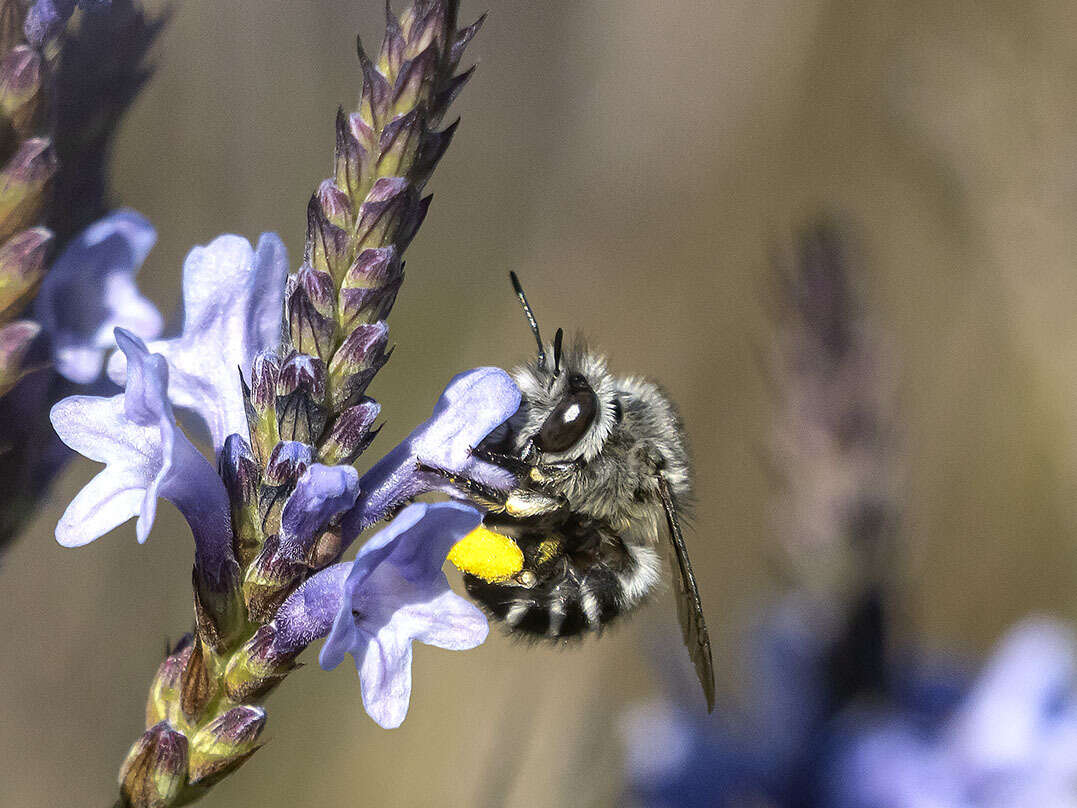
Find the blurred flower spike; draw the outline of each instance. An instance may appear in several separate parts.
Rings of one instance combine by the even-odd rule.
[[[35,304],[35,316],[51,337],[56,368],[64,377],[77,384],[89,384],[100,377],[106,353],[114,348],[113,331],[123,327],[143,339],[154,339],[162,330],[163,320],[156,308],[138,292],[133,278],[155,244],[157,234],[150,222],[134,210],[124,209],[108,215],[79,233],[54,262],[43,282]]]
[[[40,47],[61,32],[77,7],[90,12],[98,12],[108,9],[112,0],[36,0],[27,13],[24,30],[28,41],[33,45]]]

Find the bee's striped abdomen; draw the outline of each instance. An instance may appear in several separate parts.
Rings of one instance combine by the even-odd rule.
[[[618,616],[634,608],[660,577],[660,564],[656,553],[650,548],[633,548],[618,554],[616,558],[591,560],[584,566],[575,563],[571,556],[562,556],[542,572],[544,576],[534,587],[489,583],[471,575],[464,576],[469,594],[485,606],[489,613],[513,631],[549,638],[568,638],[589,631],[598,631]]]

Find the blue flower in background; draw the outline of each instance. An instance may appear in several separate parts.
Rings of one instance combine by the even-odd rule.
[[[1075,686],[1077,652],[1072,631],[1064,624],[1044,619],[1030,619],[1016,626],[1004,637],[956,709],[925,728],[898,711],[885,708],[850,717],[836,732],[837,740],[824,787],[827,803],[837,808],[916,808],[927,805],[942,808],[1070,808],[1077,805],[1077,706]]]
[[[61,375],[77,384],[90,384],[100,377],[106,353],[114,348],[113,331],[120,327],[147,341],[160,335],[163,321],[158,311],[136,288],[134,277],[156,242],[156,231],[146,218],[131,209],[123,209],[107,215],[78,234],[58,257],[45,277],[35,303],[35,315],[50,338],[56,368]]]
[[[778,614],[761,633],[762,659],[785,660],[781,668],[763,664],[755,673],[757,706],[740,716],[728,710],[711,718],[672,699],[661,699],[631,711],[623,721],[629,789],[634,800],[644,806],[740,806],[746,804],[793,808],[1068,808],[1077,807],[1077,654],[1072,631],[1061,623],[1035,618],[1017,625],[999,644],[978,677],[969,683],[951,668],[924,660],[887,667],[884,688],[842,699],[833,674],[833,651],[843,645],[826,641],[821,630],[807,631],[808,623],[791,632],[790,614]]]

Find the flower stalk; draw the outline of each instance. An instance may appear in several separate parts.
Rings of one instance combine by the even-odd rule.
[[[267,345],[249,362],[241,384],[246,427],[212,429],[218,451],[218,469],[229,503],[231,574],[207,578],[204,564],[194,567],[196,630],[164,659],[151,686],[144,735],[133,746],[120,776],[121,806],[173,806],[193,802],[252,756],[267,718],[261,702],[296,666],[296,657],[313,640],[327,634],[342,604],[347,565],[333,565],[360,531],[342,527],[341,516],[355,505],[361,486],[352,464],[374,438],[379,405],[364,394],[373,377],[389,358],[387,317],[403,280],[403,253],[421,225],[431,199],[422,192],[456,127],[437,129],[451,102],[472,72],[456,73],[464,49],[483,22],[457,30],[457,0],[414,0],[397,17],[389,12],[385,37],[374,59],[359,46],[362,87],[356,111],[337,111],[334,176],[322,182],[309,202],[304,262],[284,284],[283,343]],[[413,637],[445,647],[469,647],[485,636],[485,621],[475,612],[483,627],[469,641],[416,628]],[[454,596],[436,582],[447,546],[433,569],[423,569],[438,603]],[[359,593],[378,586],[384,577],[374,565],[350,585]],[[470,509],[454,518],[448,536],[473,529],[478,518]],[[339,657],[360,641],[340,628]],[[129,397],[134,352],[125,348]],[[176,347],[168,363],[182,370],[185,361]],[[391,563],[390,545],[375,560]],[[413,537],[422,538],[422,530],[410,523]]]

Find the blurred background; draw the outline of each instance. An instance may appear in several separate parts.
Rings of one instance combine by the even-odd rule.
[[[491,12],[469,55],[480,69],[455,106],[463,124],[432,182],[432,211],[408,255],[408,278],[390,321],[397,352],[372,387],[388,423],[367,458],[375,459],[427,415],[444,383],[460,369],[486,364],[510,367],[534,349],[506,276],[517,270],[545,329],[583,330],[615,369],[659,378],[682,408],[696,463],[698,502],[688,541],[711,631],[722,699],[737,700],[747,678],[745,635],[762,608],[789,584],[775,569],[774,486],[764,463],[777,404],[757,357],[771,344],[771,264],[807,222],[825,213],[852,227],[855,290],[887,345],[902,478],[899,633],[976,660],[1011,623],[1032,612],[1077,617],[1077,406],[1077,93],[1077,8],[1070,2],[819,0],[498,0],[488,5],[463,0],[462,20]],[[205,806],[348,805],[615,805],[624,787],[618,721],[624,707],[660,689],[683,656],[674,606],[667,592],[604,638],[563,649],[517,643],[494,631],[485,645],[464,655],[417,645],[411,711],[402,729],[382,731],[365,715],[351,666],[327,673],[310,663],[271,697],[265,749],[206,798]],[[279,231],[298,265],[309,193],[329,171],[335,108],[354,104],[359,80],[353,32],[377,45],[384,16],[379,2],[188,2],[178,2],[156,49],[157,73],[122,125],[115,156],[115,198],[149,216],[160,236],[139,282],[165,313],[176,308],[185,251],[223,232]],[[139,547],[131,524],[78,551],[59,548],[51,533],[66,504],[97,468],[83,458],[72,463],[23,537],[0,560],[4,650],[0,660],[0,805],[109,805],[117,766],[142,727],[145,691],[167,643],[190,629],[189,532],[174,508],[164,504],[151,541]]]

